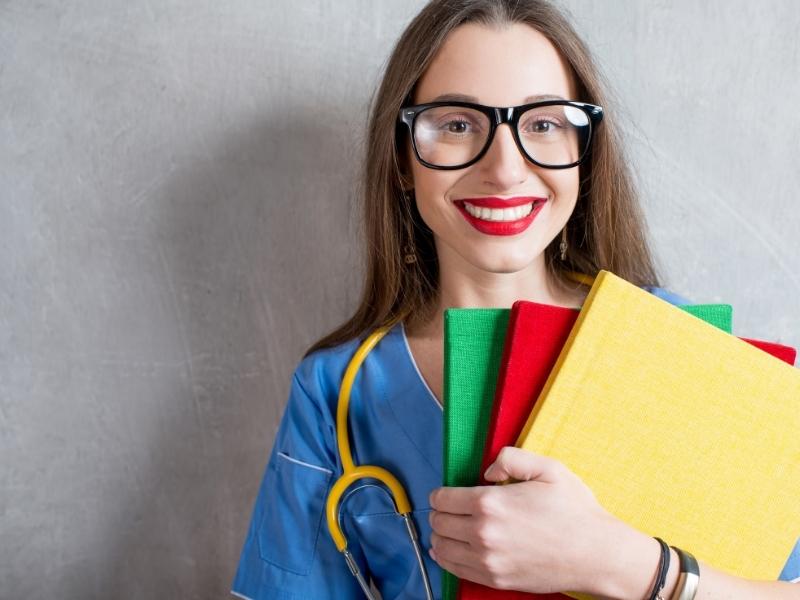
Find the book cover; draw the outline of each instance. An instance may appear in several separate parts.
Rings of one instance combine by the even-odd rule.
[[[751,579],[776,580],[800,533],[800,466],[800,372],[751,345],[657,299],[608,272],[600,273],[516,445],[560,460],[585,481],[608,511],[642,531],[689,550],[699,559],[721,569]]]
[[[447,309],[444,314],[444,370],[443,374],[444,426],[443,486],[470,486],[476,483],[479,475],[486,432],[494,398],[498,372],[504,345],[510,309]],[[459,579],[445,570],[442,580],[442,600],[452,600],[456,598]]]

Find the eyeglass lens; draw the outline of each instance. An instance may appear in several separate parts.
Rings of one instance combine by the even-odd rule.
[[[468,163],[478,156],[486,146],[491,130],[491,123],[486,114],[472,108],[455,106],[438,106],[426,109],[417,115],[414,124],[414,141],[421,159],[435,166],[454,167]],[[531,108],[520,116],[517,128],[521,145],[530,158],[545,166],[564,166],[573,164],[581,158],[587,149],[591,130],[589,117],[582,109],[568,105],[551,105]]]

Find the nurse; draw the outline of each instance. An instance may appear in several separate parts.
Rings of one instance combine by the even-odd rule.
[[[505,449],[487,474],[489,481],[520,480],[515,485],[441,489],[443,310],[448,307],[509,307],[518,299],[579,308],[589,288],[570,277],[571,271],[591,276],[605,268],[675,304],[684,300],[659,288],[630,171],[618,142],[613,105],[609,105],[588,50],[558,10],[541,0],[434,0],[409,24],[392,53],[371,111],[362,181],[366,278],[360,303],[351,319],[312,346],[294,373],[290,395],[255,505],[232,591],[242,599],[288,599],[363,598],[363,592],[334,545],[324,520],[325,499],[343,469],[336,442],[336,404],[343,373],[362,339],[384,324],[395,323],[363,363],[353,388],[349,414],[351,448],[356,464],[377,464],[391,471],[407,489],[435,595],[439,594],[442,567],[461,577],[499,588],[535,592],[571,590],[612,598],[653,598],[662,557],[659,542],[609,515],[579,478],[557,461],[512,448]],[[405,528],[384,488],[368,480],[348,489],[341,503],[341,523],[355,561],[384,599],[426,598],[423,583]],[[800,587],[785,582],[800,577],[800,552],[794,554],[778,582],[755,582],[729,576],[701,562],[698,599],[799,599]],[[671,598],[679,584],[679,556],[671,549],[660,598]]]

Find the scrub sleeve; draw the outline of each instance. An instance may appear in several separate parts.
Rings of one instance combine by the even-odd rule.
[[[341,471],[335,441],[335,417],[323,399],[328,397],[323,390],[307,390],[299,378],[302,364],[294,374],[287,405],[258,495],[232,589],[234,596],[255,600],[323,600],[329,598],[359,598],[363,593],[328,533],[324,513],[327,491]],[[364,574],[368,573],[361,548],[351,541],[348,545]]]

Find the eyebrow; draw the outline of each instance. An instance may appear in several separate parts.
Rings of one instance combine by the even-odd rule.
[[[454,101],[459,102],[465,102],[478,103],[478,99],[476,97],[457,93],[447,93],[438,96],[431,101],[432,102]],[[523,104],[547,100],[565,100],[562,96],[551,94],[541,94],[529,96],[524,100]]]

